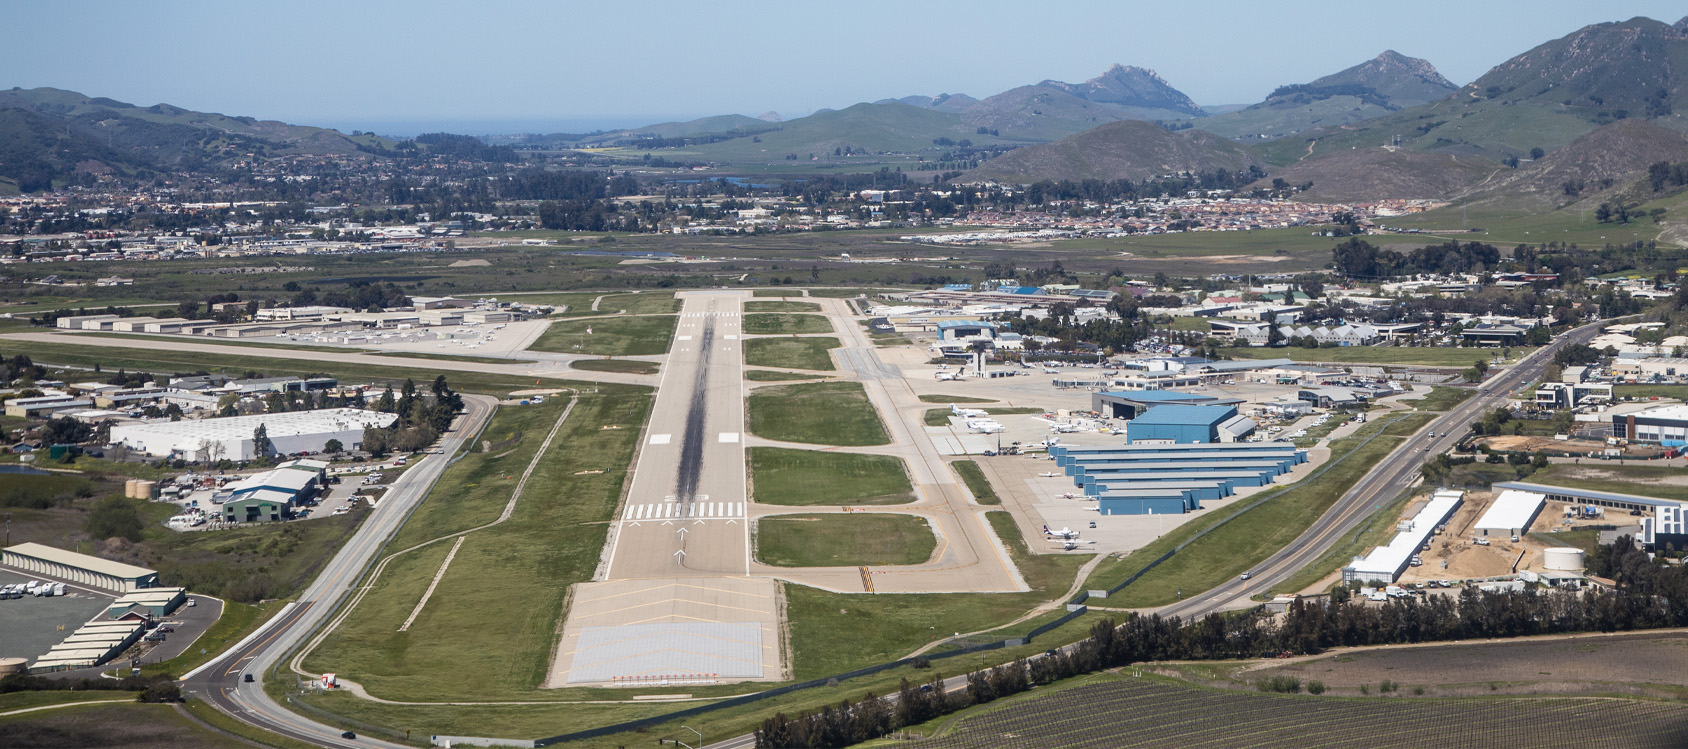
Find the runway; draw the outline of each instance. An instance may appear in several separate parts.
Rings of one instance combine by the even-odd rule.
[[[594,582],[575,585],[563,633],[546,686],[553,688],[586,684],[648,684],[781,679],[785,674],[780,647],[779,585],[767,577],[752,577],[744,435],[745,425],[742,353],[742,292],[682,292],[683,307],[625,502],[614,521],[604,564]]]

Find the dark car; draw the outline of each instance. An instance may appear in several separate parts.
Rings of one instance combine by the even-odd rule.
[[[341,734],[341,738],[348,739],[356,739],[357,737],[355,733],[351,731],[346,731]]]
[[[244,674],[243,681],[247,683],[253,683],[255,680],[252,674],[248,673],[249,674]]]

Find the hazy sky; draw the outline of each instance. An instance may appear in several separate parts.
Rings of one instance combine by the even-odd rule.
[[[1307,81],[1371,58],[1386,48],[1432,61],[1448,79],[1463,85],[1516,53],[1591,23],[1647,16],[1670,23],[1688,11],[1682,0],[1334,2],[1135,2],[927,2],[923,0],[832,2],[505,2],[369,1],[305,2],[72,2],[10,0],[0,15],[0,88],[52,86],[144,105],[165,102],[198,110],[397,134],[444,127],[476,134],[644,124],[660,119],[775,110],[789,118],[885,97],[958,91],[980,97],[1044,79],[1082,81],[1116,62],[1152,68],[1200,104],[1253,103],[1278,85]]]

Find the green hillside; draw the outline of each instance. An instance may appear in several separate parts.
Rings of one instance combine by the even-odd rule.
[[[1270,163],[1283,165],[1324,153],[1396,143],[1408,149],[1480,155],[1497,161],[1511,157],[1527,157],[1534,148],[1552,151],[1606,123],[1628,118],[1651,119],[1674,129],[1688,129],[1688,122],[1675,112],[1685,104],[1684,76],[1688,76],[1688,36],[1667,24],[1639,17],[1625,22],[1593,25],[1514,57],[1448,98],[1339,128],[1326,126],[1261,145],[1257,150]]]
[[[1197,127],[1235,139],[1284,137],[1313,127],[1336,126],[1382,116],[1409,107],[1423,104],[1445,97],[1456,90],[1428,61],[1404,56],[1390,49],[1373,59],[1308,83],[1281,87],[1261,103],[1236,111],[1196,121]]]
[[[990,179],[1022,183],[1050,180],[1118,179],[1139,180],[1171,172],[1186,171],[1240,170],[1262,164],[1257,158],[1237,144],[1202,130],[1186,130],[1174,133],[1154,123],[1124,119],[1048,144],[1021,148],[991,160],[962,176],[961,181]]]

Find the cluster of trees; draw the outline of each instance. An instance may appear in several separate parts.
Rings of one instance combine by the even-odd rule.
[[[1350,278],[1371,279],[1417,274],[1483,272],[1494,268],[1500,263],[1500,251],[1493,246],[1479,242],[1461,243],[1455,241],[1418,248],[1405,255],[1395,251],[1380,249],[1363,239],[1353,237],[1332,249],[1333,260],[1339,273]]]
[[[21,382],[31,382],[44,379],[48,373],[44,367],[35,364],[29,356],[22,354],[18,354],[8,358],[0,357],[0,382],[8,383]]]
[[[378,458],[392,452],[411,452],[423,449],[434,442],[449,426],[456,413],[462,409],[462,397],[451,390],[444,375],[440,375],[433,381],[427,394],[420,393],[412,380],[406,379],[397,397],[389,386],[370,408],[379,412],[396,414],[400,417],[392,426],[385,428],[367,427],[364,432],[363,449]]]
[[[1657,162],[1650,165],[1648,169],[1648,177],[1651,188],[1655,193],[1670,188],[1680,187],[1688,184],[1688,162],[1671,163],[1667,162]]]
[[[346,288],[319,293],[314,289],[301,287],[297,282],[290,281],[282,287],[288,292],[296,292],[290,304],[297,307],[317,305],[323,305],[370,311],[379,311],[392,307],[409,306],[410,298],[393,282],[378,284],[366,279],[356,279],[349,282]]]
[[[96,309],[80,308],[75,310],[67,309],[61,309],[44,312],[38,317],[33,315],[29,319],[32,326],[54,327],[58,318],[80,316],[108,314],[117,315],[121,317],[132,317],[140,314],[127,307],[109,306],[103,309]]]
[[[1667,211],[1663,208],[1655,208],[1650,211],[1642,212],[1638,210],[1639,203],[1626,203],[1622,202],[1614,203],[1603,202],[1595,209],[1595,217],[1598,223],[1606,223],[1613,222],[1627,225],[1631,220],[1645,217],[1651,219],[1655,223],[1661,223]]]

